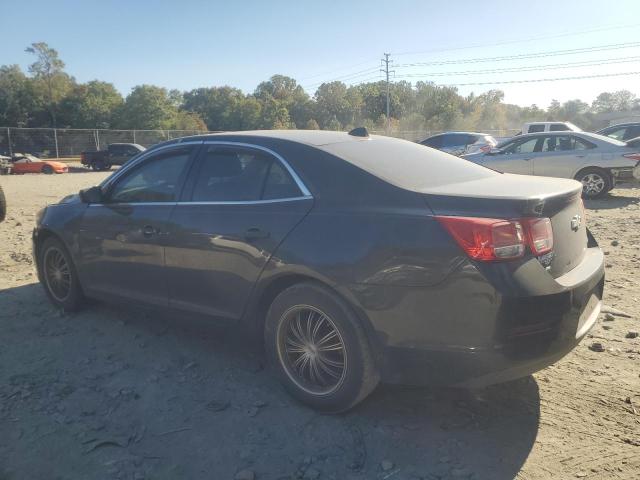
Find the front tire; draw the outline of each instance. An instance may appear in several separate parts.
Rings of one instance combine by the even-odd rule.
[[[84,299],[77,274],[71,257],[63,243],[56,238],[51,237],[46,239],[39,250],[39,266],[41,270],[41,282],[51,302],[57,307],[66,311],[76,311],[80,309]]]
[[[583,198],[590,199],[600,198],[613,188],[612,181],[609,175],[604,170],[597,168],[586,168],[578,173],[575,178],[577,180],[581,182],[583,186]]]
[[[54,172],[53,167],[50,166],[52,165],[47,165],[45,164],[42,168],[42,173],[47,174],[53,174]]]
[[[317,284],[308,282],[295,285],[283,291],[276,297],[268,311],[265,326],[265,347],[270,364],[289,393],[303,403],[315,409],[328,413],[337,413],[350,409],[367,396],[378,385],[379,377],[369,343],[357,317],[347,303],[333,292]]]

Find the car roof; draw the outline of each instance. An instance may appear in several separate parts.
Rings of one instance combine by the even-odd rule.
[[[580,131],[581,132],[571,131],[554,131],[550,132],[537,132],[519,135],[506,140],[503,144],[509,141],[527,138],[545,137],[551,135],[573,135],[594,141],[620,146],[624,145],[624,142],[621,142],[612,138],[595,133]]]
[[[640,122],[627,122],[623,123],[611,125],[610,125],[599,130],[597,131],[603,131],[612,128],[621,127],[636,126],[640,126]]]
[[[290,141],[304,144],[312,146],[319,146],[344,142],[356,142],[368,140],[371,137],[365,137],[350,135],[346,132],[311,130],[254,130],[252,131],[238,131],[222,132],[198,135],[176,139],[182,142],[192,140],[215,140],[221,138],[229,139],[234,137],[251,138],[270,139]],[[171,140],[163,144],[171,143]]]
[[[491,136],[491,134],[477,132],[461,131],[449,131],[445,132],[442,132],[432,135],[426,139],[431,138],[438,136],[452,134],[466,134],[470,135],[487,136]]]

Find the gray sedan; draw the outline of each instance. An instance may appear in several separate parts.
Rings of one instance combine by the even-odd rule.
[[[640,180],[640,150],[637,145],[633,147],[627,143],[596,134],[584,132],[545,132],[519,136],[505,142],[488,152],[464,155],[464,158],[502,172],[530,175],[570,178],[580,181],[583,185],[583,197],[588,198],[598,198],[614,188],[616,184]]]

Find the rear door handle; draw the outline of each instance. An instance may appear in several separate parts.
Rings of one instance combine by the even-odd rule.
[[[147,225],[142,228],[142,232],[143,236],[147,238],[151,237],[157,233],[155,228],[154,227],[150,225]]]
[[[256,227],[255,227],[247,230],[246,230],[244,235],[245,239],[249,241],[254,240],[269,238],[270,234],[270,232],[262,230]]]

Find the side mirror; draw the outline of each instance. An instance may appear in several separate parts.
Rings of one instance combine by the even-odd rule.
[[[103,203],[103,194],[102,189],[98,186],[94,186],[89,188],[81,190],[79,193],[80,198],[83,203],[92,204],[99,203]]]

